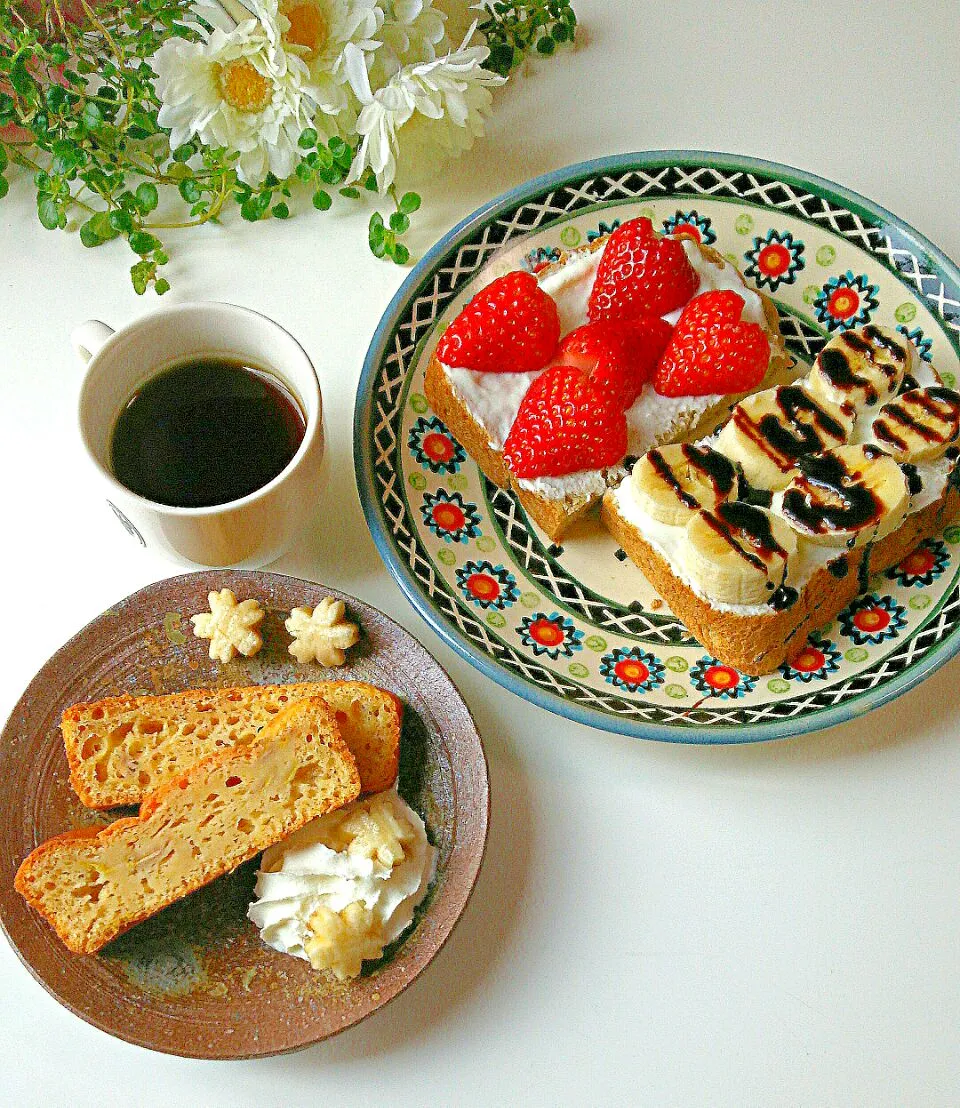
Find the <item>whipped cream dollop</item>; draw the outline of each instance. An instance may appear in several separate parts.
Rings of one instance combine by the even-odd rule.
[[[422,901],[435,875],[438,851],[428,841],[424,823],[394,789],[363,799],[313,821],[264,853],[255,889],[256,900],[249,906],[248,915],[260,930],[261,940],[276,950],[310,961],[314,968],[331,970],[340,980],[358,975],[363,960],[376,958],[412,924],[415,907]]]
[[[485,373],[459,367],[443,366],[454,393],[486,433],[490,447],[501,452],[527,390],[543,370],[521,373]],[[693,426],[724,398],[719,395],[662,397],[648,384],[626,412],[629,455],[640,455],[686,426]],[[568,256],[566,262],[541,278],[539,286],[553,298],[558,308],[562,336],[587,322],[588,304],[603,250],[582,248]],[[746,286],[735,266],[727,262],[708,260],[694,241],[683,239],[684,252],[701,280],[695,294],[724,289],[735,291],[744,300],[743,319],[767,327],[761,296]],[[619,466],[610,471],[586,470],[555,477],[522,478],[520,486],[550,499],[587,498],[602,495],[606,488],[621,480],[625,471]],[[683,309],[679,309],[662,317],[674,325]]]

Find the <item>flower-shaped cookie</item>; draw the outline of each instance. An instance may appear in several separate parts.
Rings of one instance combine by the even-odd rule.
[[[239,653],[247,657],[257,654],[262,645],[262,638],[257,628],[266,615],[256,599],[248,599],[238,603],[236,596],[228,587],[218,592],[213,590],[207,595],[211,611],[193,615],[191,619],[196,637],[210,640],[209,657],[224,663],[231,661]]]
[[[345,651],[359,640],[359,627],[345,619],[345,607],[342,601],[326,597],[313,609],[302,607],[294,608],[285,622],[285,627],[293,637],[293,641],[289,646],[289,651],[301,663],[315,660],[326,666],[339,666],[345,663]]]

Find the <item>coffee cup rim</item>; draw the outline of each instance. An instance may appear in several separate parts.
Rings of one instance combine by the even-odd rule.
[[[164,305],[114,331],[94,353],[85,366],[76,405],[76,412],[81,441],[89,459],[117,494],[152,511],[170,516],[209,517],[239,509],[256,502],[281,485],[297,468],[322,433],[323,421],[322,393],[316,368],[303,346],[288,329],[266,314],[245,306],[222,301],[191,301],[172,305]],[[295,345],[309,370],[308,381],[316,406],[315,418],[311,419],[307,410],[303,412],[305,427],[304,436],[297,450],[286,466],[267,483],[243,497],[212,505],[193,507],[170,505],[145,497],[125,486],[97,456],[81,415],[84,398],[95,366],[119,341],[150,319],[198,310],[209,310],[254,316],[280,331]],[[299,390],[275,367],[270,367],[297,396]],[[299,399],[306,408],[306,397]]]

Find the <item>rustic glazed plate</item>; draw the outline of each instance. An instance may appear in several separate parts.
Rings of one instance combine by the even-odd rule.
[[[0,920],[11,943],[35,978],[68,1009],[110,1034],[151,1049],[184,1056],[223,1059],[275,1054],[313,1044],[354,1024],[392,999],[425,968],[449,935],[466,904],[479,870],[487,831],[489,800],[485,754],[468,710],[443,669],[409,634],[375,609],[323,586],[275,574],[211,571],[177,577],[148,586],[102,614],[60,650],[36,676],[5,726],[0,747]],[[313,971],[309,964],[266,947],[245,915],[255,883],[256,859],[142,923],[91,957],[68,953],[45,922],[14,891],[13,878],[20,861],[41,841],[69,829],[110,822],[117,814],[85,810],[71,790],[59,727],[61,711],[74,702],[121,694],[173,692],[186,688],[321,680],[333,677],[372,682],[400,695],[405,705],[398,790],[422,816],[439,854],[437,878],[410,932],[354,982],[339,984]],[[207,658],[206,643],[193,637],[188,615],[206,609],[208,590],[225,588],[260,599],[266,610],[263,651],[223,667]],[[313,605],[327,595],[341,598],[362,629],[362,639],[340,670],[296,663],[288,653],[283,620],[294,605]]]
[[[684,231],[718,250],[776,303],[788,347],[795,359],[808,364],[832,334],[871,321],[900,329],[952,386],[960,375],[960,271],[937,248],[894,216],[850,190],[785,166],[724,154],[670,151],[624,155],[574,166],[535,180],[481,208],[447,235],[412,272],[385,314],[371,345],[359,387],[355,419],[355,458],[361,499],[381,556],[416,608],[449,643],[478,668],[514,692],[569,718],[630,735],[683,742],[734,743],[781,737],[833,725],[884,703],[915,685],[960,649],[960,527],[951,527],[883,575],[780,670],[758,680],[721,664],[697,643],[597,522],[576,529],[557,546],[533,525],[513,495],[489,483],[429,407],[423,393],[424,370],[441,331],[476,290],[501,273],[521,267],[536,270],[631,218],[645,215],[666,232]]]

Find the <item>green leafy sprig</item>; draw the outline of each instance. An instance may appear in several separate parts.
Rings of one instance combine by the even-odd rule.
[[[135,291],[163,293],[171,287],[161,271],[169,260],[162,233],[217,221],[232,203],[244,220],[288,219],[298,206],[327,211],[340,199],[355,202],[378,190],[374,174],[368,169],[358,182],[346,184],[357,148],[342,137],[324,140],[311,128],[299,137],[300,159],[290,177],[282,180],[271,174],[255,188],[238,179],[238,152],[191,142],[174,149],[158,120],[160,105],[149,59],[170,38],[195,41],[210,29],[188,0],[36,0],[32,3],[0,4],[0,129],[13,125],[21,129],[19,137],[0,134],[0,200],[8,193],[11,166],[33,174],[39,222],[48,230],[78,230],[81,243],[89,249],[117,239],[124,240],[135,257],[129,273]],[[488,68],[506,74],[532,49],[549,55],[557,43],[572,41],[576,20],[568,0],[532,0],[526,3],[493,3],[481,28],[492,48]],[[404,265],[411,255],[403,240],[422,201],[414,191],[399,195],[392,187],[388,193],[395,209],[387,215],[375,210],[369,221],[368,242],[373,255]]]
[[[485,36],[491,53],[485,67],[505,77],[522,62],[531,49],[544,56],[552,56],[558,45],[575,42],[577,19],[569,0],[530,0],[518,3],[497,0],[484,5],[485,18],[480,21],[478,30]]]

